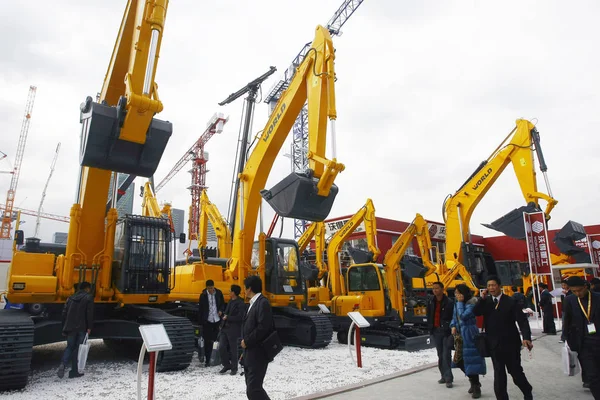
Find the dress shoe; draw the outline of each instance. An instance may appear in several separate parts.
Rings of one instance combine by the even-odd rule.
[[[224,374],[225,373],[231,369],[230,367],[223,367],[219,372],[220,374]]]
[[[76,373],[70,372],[69,374],[69,378],[77,378],[82,377],[85,375],[82,373],[74,372]]]
[[[442,378],[438,380],[438,383],[441,384],[445,384],[446,382],[444,378]]]
[[[62,365],[58,368],[57,372],[57,376],[60,378],[63,378],[64,376],[65,371],[65,367],[66,366]]]
[[[236,370],[231,370],[230,373],[230,375],[234,376],[237,375],[238,371]]]
[[[451,388],[453,387],[453,383],[451,382],[446,382],[446,386],[447,388]]]

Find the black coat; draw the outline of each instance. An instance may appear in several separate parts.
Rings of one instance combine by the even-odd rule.
[[[453,315],[454,304],[452,300],[445,295],[444,294],[441,302],[440,319],[441,330],[442,328],[449,336],[450,332],[450,322],[452,321]],[[430,333],[432,333],[434,328],[434,320],[436,303],[437,301],[435,296],[431,296],[428,301],[427,306],[427,322]]]
[[[199,298],[199,321],[200,325],[208,324],[209,307],[209,303],[208,294],[206,289],[204,289]],[[223,312],[225,308],[225,304],[223,294],[219,289],[215,288],[215,297],[217,309],[217,312]]]
[[[524,294],[519,292],[515,292],[512,296],[512,297],[519,306],[522,309],[526,308],[526,304],[527,300]]]
[[[539,305],[541,307],[545,314],[548,314],[552,315],[553,311],[552,310],[553,306],[552,301],[553,295],[546,289],[541,293],[541,297]]]
[[[81,290],[76,293],[67,299],[62,311],[63,327],[63,333],[67,334],[77,332],[85,332],[89,329],[91,330],[93,325],[94,303],[93,297],[84,290]]]
[[[238,297],[234,300],[230,300],[225,309],[224,314],[228,317],[224,322],[222,329],[223,332],[235,334],[237,338],[241,336],[241,328],[243,320],[245,313],[246,306],[244,302],[241,298]]]
[[[587,327],[588,322],[582,311],[578,301],[578,297],[574,295],[566,296],[563,304],[564,316],[564,323],[567,342],[570,348],[576,352],[580,350],[584,339],[588,332]],[[600,328],[600,293],[590,291],[592,303],[591,308],[591,320],[595,325],[597,332]],[[582,301],[587,313],[587,301]],[[592,336],[598,336],[600,339],[600,334],[598,333]]]
[[[515,322],[518,324],[524,340],[531,340],[531,330],[526,316],[515,300],[506,295],[501,295],[497,308],[490,294],[486,298],[478,302],[474,309],[475,315],[484,315],[484,327],[487,334],[491,350],[498,348],[505,350],[516,350],[520,349],[522,341]]]
[[[270,304],[267,298],[261,294],[256,300],[244,317],[242,327],[242,339],[244,340],[247,350],[257,349],[271,332],[274,326],[273,316]]]

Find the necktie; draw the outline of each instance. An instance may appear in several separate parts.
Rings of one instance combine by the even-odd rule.
[[[494,304],[497,305],[498,303],[498,298],[495,297],[494,300]]]

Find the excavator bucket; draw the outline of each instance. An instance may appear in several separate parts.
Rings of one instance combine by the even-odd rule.
[[[404,256],[401,261],[402,273],[405,277],[410,278],[424,278],[427,270],[420,259],[416,257],[410,256]]]
[[[147,133],[145,144],[135,143],[119,139],[120,128],[124,117],[123,106],[114,107],[93,102],[90,97],[81,108],[81,120],[82,126],[80,156],[80,165],[144,177],[149,177],[153,175],[157,168],[172,132],[172,123],[157,119],[153,119]]]
[[[534,203],[529,203],[527,206],[523,206],[513,210],[507,214],[493,222],[489,224],[481,224],[490,229],[496,230],[503,233],[508,236],[517,239],[525,239],[525,229],[524,225],[523,212],[531,213],[541,211]]]
[[[332,185],[328,196],[319,196],[317,193],[317,181],[306,174],[302,173],[292,173],[285,178],[270,190],[261,190],[261,195],[280,216],[284,217],[316,222],[321,222],[329,215],[335,198],[338,192],[338,186]]]
[[[572,221],[568,221],[566,225],[556,234],[554,241],[561,253],[568,255],[574,258],[576,263],[590,263],[591,261],[589,254],[585,250],[585,249],[578,246],[573,242],[586,238],[586,232],[582,224]]]

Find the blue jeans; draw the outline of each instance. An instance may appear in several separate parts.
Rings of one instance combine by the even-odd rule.
[[[71,360],[71,373],[78,373],[78,354],[79,346],[85,338],[86,332],[70,332],[67,337],[67,346],[62,359],[62,363],[66,368]]]

